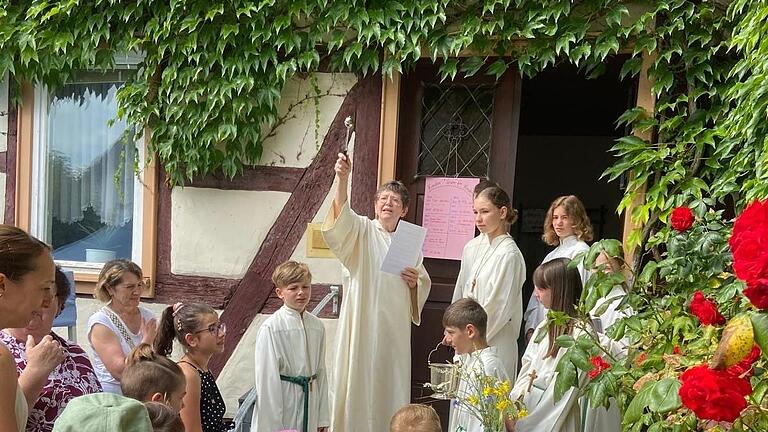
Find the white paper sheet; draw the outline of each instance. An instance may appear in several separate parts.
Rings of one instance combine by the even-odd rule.
[[[416,267],[422,249],[426,235],[426,229],[420,226],[401,220],[400,220],[397,227],[386,255],[383,261],[381,270],[384,272],[399,275],[407,267]]]

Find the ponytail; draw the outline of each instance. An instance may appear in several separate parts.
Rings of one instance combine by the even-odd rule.
[[[177,303],[167,307],[163,310],[153,345],[155,351],[160,354],[167,356],[172,353],[174,336],[180,344],[186,347],[187,343],[185,339],[186,334],[195,332],[199,330],[204,317],[208,315],[217,315],[216,311],[211,307],[205,304],[195,303]]]
[[[168,356],[172,353],[173,345],[173,340],[176,335],[176,332],[174,326],[174,318],[173,305],[164,308],[161,316],[153,343],[154,351],[161,355]]]

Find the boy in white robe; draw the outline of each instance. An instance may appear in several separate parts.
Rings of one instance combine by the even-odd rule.
[[[443,316],[444,335],[443,344],[453,347],[459,359],[461,374],[458,390],[458,396],[463,399],[473,392],[471,384],[467,381],[467,377],[486,376],[493,377],[500,381],[510,381],[504,365],[498,356],[496,347],[489,347],[485,336],[488,317],[481,305],[471,298],[465,298],[456,301],[447,308]],[[465,407],[455,402],[451,404],[449,419],[449,432],[483,432],[483,426],[481,420],[472,415]]]
[[[328,401],[328,388],[325,367],[325,329],[319,319],[305,311],[311,296],[311,275],[306,264],[288,261],[276,267],[272,277],[277,295],[285,304],[263,323],[257,336],[255,351],[255,386],[257,393],[257,400],[252,419],[252,431],[269,432],[281,430],[298,430],[304,432],[326,432],[330,424],[330,413]]]

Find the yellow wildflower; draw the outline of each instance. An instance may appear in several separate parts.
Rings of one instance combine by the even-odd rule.
[[[470,395],[467,399],[470,404],[475,406],[478,405],[479,401],[478,397],[474,395]]]
[[[518,413],[518,418],[520,418],[520,419],[528,416],[528,412],[527,410],[523,408]]]
[[[499,391],[505,394],[507,394],[509,393],[511,389],[509,380],[504,380],[506,381],[501,382],[499,386]]]
[[[496,405],[496,409],[500,411],[502,411],[506,409],[509,405],[511,403],[507,400],[500,400]]]
[[[492,392],[492,388],[490,387],[484,387],[483,392],[483,396],[486,397],[490,396]]]

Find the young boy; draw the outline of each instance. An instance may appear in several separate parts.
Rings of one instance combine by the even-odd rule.
[[[409,404],[399,409],[393,416],[390,423],[390,432],[442,432],[440,420],[435,410],[430,406],[419,404]]]
[[[489,347],[486,340],[487,314],[480,304],[470,298],[463,298],[450,305],[445,311],[442,321],[444,332],[443,344],[450,346],[455,350],[461,364],[462,376],[459,383],[458,394],[464,398],[469,391],[469,384],[464,377],[468,374],[480,374],[494,377],[500,381],[509,380],[495,347]],[[451,404],[448,432],[483,432],[482,423],[477,419],[464,407]]]
[[[255,347],[255,386],[258,397],[252,420],[252,431],[298,430],[304,432],[325,432],[330,424],[327,378],[325,368],[325,334],[323,325],[319,319],[305,311],[311,296],[311,274],[306,264],[288,261],[277,266],[272,276],[277,296],[283,301],[284,305],[263,323],[258,334]]]

